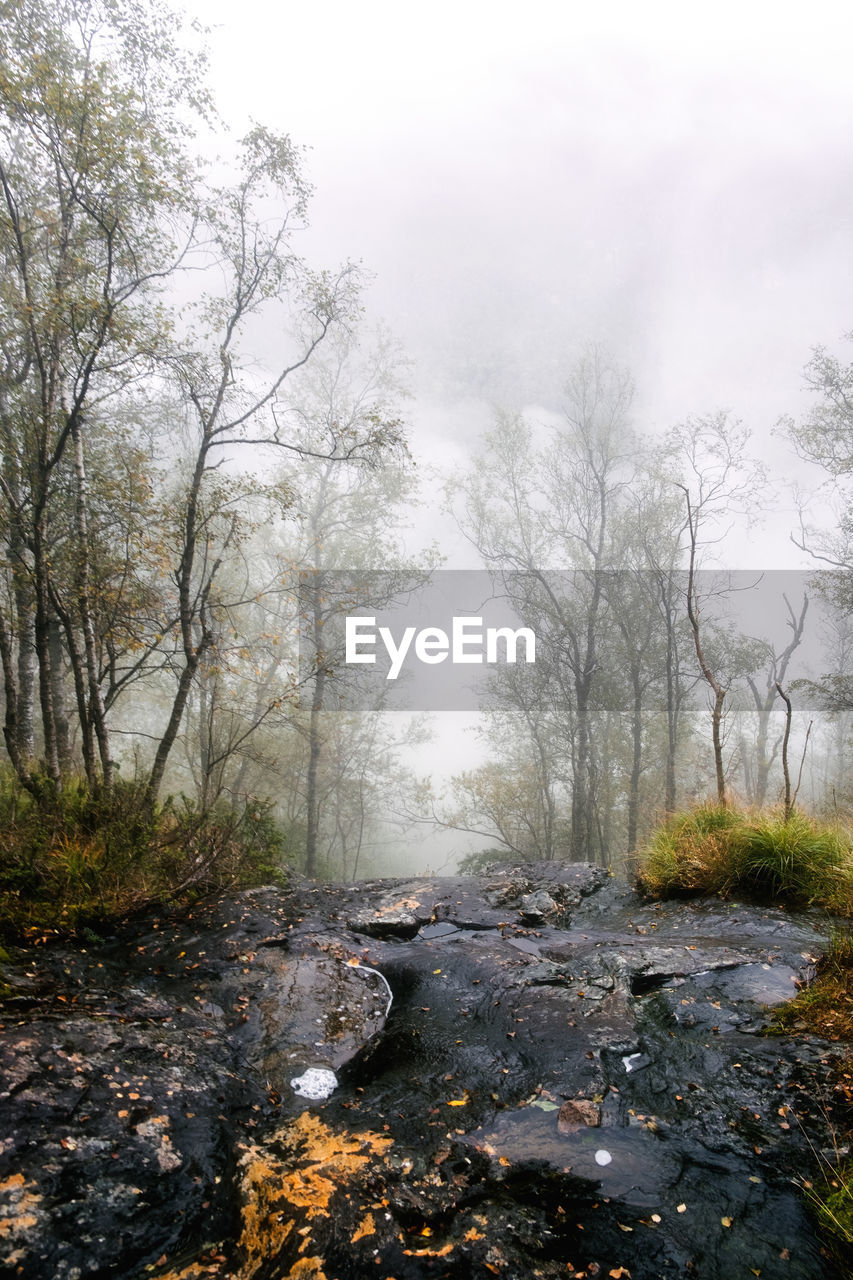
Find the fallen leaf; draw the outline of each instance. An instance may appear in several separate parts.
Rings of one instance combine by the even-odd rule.
[[[685,1203],[682,1203],[677,1206],[677,1212],[680,1214],[686,1212],[687,1207]]]
[[[558,1121],[558,1131],[562,1134],[574,1133],[583,1126],[596,1127],[600,1124],[600,1112],[595,1103],[585,1099],[564,1101],[559,1110]]]
[[[732,1218],[724,1215],[721,1219],[721,1223],[725,1228],[730,1228],[732,1224]]]

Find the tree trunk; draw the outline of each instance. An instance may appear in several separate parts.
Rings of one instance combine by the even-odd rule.
[[[712,739],[718,804],[723,807],[728,805],[723,759],[722,732],[723,706],[727,690],[721,686],[707,663],[701,642],[699,611],[695,585],[697,536],[696,522],[692,508],[689,492],[685,488],[690,542],[690,552],[687,591],[687,615],[692,630],[697,660],[703,677],[709,685],[714,695],[712,714]]]
[[[48,553],[45,542],[42,518],[36,520],[33,541],[36,609],[34,631],[35,650],[39,676],[39,695],[44,741],[43,745],[45,768],[48,777],[57,788],[62,778],[59,760],[53,700],[53,685],[50,655],[50,622]]]
[[[88,517],[88,483],[85,466],[82,427],[79,415],[74,414],[71,431],[73,440],[76,487],[75,517],[76,547],[76,585],[77,604],[83,637],[88,689],[88,713],[94,728],[99,750],[102,786],[108,792],[112,784],[113,772],[107,723],[100,680],[95,629],[90,591],[90,559]]]
[[[53,686],[52,690],[57,741],[57,746],[60,768],[65,776],[70,771],[72,763],[70,727],[67,706],[66,693],[62,667],[63,663],[63,655],[59,621],[52,617],[49,627],[49,644],[51,659],[51,677]]]
[[[309,727],[309,755],[306,786],[306,830],[305,875],[311,877],[316,877],[319,821],[318,780],[318,768],[323,745],[321,733],[326,675],[324,657],[321,646],[322,638],[322,624],[320,598],[320,584],[316,572],[312,584],[312,639],[315,669]]]
[[[144,801],[146,808],[152,809],[157,801],[165,773],[167,762],[178,733],[189,694],[198,665],[199,655],[187,655],[186,662],[180,676],[178,686],[166,728],[160,740],[147,784]]]
[[[640,784],[642,755],[642,716],[643,690],[639,668],[634,666],[632,673],[633,696],[632,719],[632,760],[629,784],[629,793],[627,811],[627,852],[629,856],[634,854],[637,846]]]
[[[31,581],[21,550],[19,537],[13,536],[10,547],[10,553],[13,565],[15,607],[17,626],[17,691],[16,695],[17,745],[18,753],[23,760],[32,761],[36,753],[35,740],[35,606]]]

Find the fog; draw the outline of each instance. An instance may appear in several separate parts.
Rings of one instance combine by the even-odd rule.
[[[315,252],[362,259],[377,276],[374,301],[420,361],[424,387],[456,395],[463,390],[526,399],[552,395],[561,382],[560,360],[571,341],[603,338],[636,370],[645,411],[665,418],[695,410],[697,402],[748,399],[744,412],[788,408],[779,376],[791,387],[808,346],[847,328],[850,175],[846,159],[852,106],[847,63],[852,19],[835,4],[810,10],[807,30],[791,11],[763,5],[716,10],[713,30],[675,6],[614,6],[595,16],[579,5],[533,5],[521,25],[512,11],[479,5],[431,7],[429,16],[387,5],[329,5],[299,15],[251,0],[240,7],[204,5],[213,32],[213,82],[232,128],[252,116],[282,128],[311,150],[309,165],[317,192],[312,214]]]
[[[314,262],[360,259],[375,278],[367,300],[371,314],[385,319],[415,362],[416,401],[409,409],[417,457],[454,462],[487,421],[492,404],[557,407],[567,367],[583,343],[600,342],[632,370],[637,386],[635,420],[643,431],[657,431],[686,416],[726,407],[750,423],[767,457],[785,469],[792,459],[770,433],[779,416],[802,408],[801,369],[815,343],[833,343],[849,328],[852,266],[848,248],[853,177],[847,159],[853,110],[848,63],[853,17],[840,6],[723,5],[706,20],[676,4],[607,6],[535,4],[524,12],[477,3],[420,9],[384,3],[286,8],[251,0],[239,6],[206,2],[198,16],[211,25],[212,78],[223,115],[236,135],[251,117],[286,130],[304,147],[315,193],[306,245]],[[758,548],[760,563],[782,567],[803,562],[773,531]],[[461,559],[450,525],[442,528],[443,549]]]
[[[530,7],[366,4],[296,7],[189,0],[188,63],[172,48],[163,11],[143,5],[120,24],[84,5],[60,37],[51,6],[10,17],[14,74],[6,105],[7,374],[2,389],[14,477],[3,491],[7,548],[3,650],[6,746],[19,783],[37,793],[27,762],[43,751],[55,786],[83,762],[89,787],[145,776],[145,801],[192,792],[205,812],[265,812],[305,873],[365,874],[370,858],[452,860],[433,832],[549,857],[565,852],[602,861],[635,848],[660,814],[714,792],[757,805],[779,803],[783,704],[810,798],[824,808],[843,791],[853,654],[848,577],[813,589],[813,566],[852,567],[852,535],[845,508],[853,377],[847,375],[850,283],[851,16],[833,4],[808,11],[724,4],[708,19],[676,4]],[[66,144],[127,222],[126,283],[115,285],[108,226],[87,208],[78,248],[53,233],[75,197]],[[536,663],[486,658],[476,693],[467,677],[463,620],[502,632],[502,607],[536,642]],[[41,24],[67,49],[71,101],[53,133],[25,120],[37,71],[40,113],[56,113],[60,59],[33,59]],[[77,287],[103,268],[100,293],[142,328],[95,324],[82,344]],[[52,374],[31,350],[40,341],[61,353],[77,397],[62,425],[51,412]],[[362,634],[392,665],[366,674],[339,634],[355,610],[379,628]],[[65,292],[33,318],[30,253]],[[90,35],[116,85],[89,103]],[[195,91],[200,46],[215,110],[206,118]],[[42,501],[68,554],[59,556],[43,540]],[[787,680],[796,696],[793,710],[775,690]],[[135,120],[113,109],[126,92]],[[105,347],[130,344],[113,365]],[[186,142],[186,168],[168,139]]]
[[[853,174],[847,161],[853,112],[849,67],[853,15],[839,6],[722,5],[706,16],[677,4],[593,6],[534,4],[523,11],[480,3],[419,9],[384,3],[283,8],[256,0],[235,7],[216,0],[196,10],[210,28],[211,78],[223,117],[236,135],[251,118],[285,130],[304,147],[315,194],[302,250],[318,265],[359,259],[373,278],[366,299],[369,317],[385,321],[412,361],[413,398],[407,408],[412,451],[421,471],[424,506],[411,512],[410,548],[434,542],[449,569],[481,566],[444,507],[443,476],[464,466],[498,405],[526,411],[534,420],[559,414],[566,373],[586,345],[601,344],[636,380],[631,423],[641,436],[655,436],[688,416],[726,409],[749,425],[758,454],[779,474],[816,487],[825,477],[803,465],[774,429],[782,414],[800,415],[808,405],[801,370],[815,344],[836,344],[851,324]],[[730,533],[719,557],[730,568],[799,568],[809,563],[788,536],[796,521],[793,497],[780,486],[760,526]],[[484,748],[447,715],[435,719],[436,739],[412,755],[419,768],[438,778],[483,759]]]

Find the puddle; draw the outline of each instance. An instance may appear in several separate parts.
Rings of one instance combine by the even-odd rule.
[[[430,940],[460,933],[458,926],[445,921],[428,924],[422,927],[419,931],[417,936],[426,940]]]
[[[787,965],[779,963],[771,964],[757,962],[738,966],[729,970],[708,971],[692,974],[688,980],[691,986],[704,990],[711,988],[728,1003],[734,1004],[750,1000],[770,1007],[790,1000],[797,992],[797,982],[803,975]]]
[[[617,1197],[629,1204],[645,1209],[657,1207],[666,1189],[677,1182],[683,1161],[667,1151],[665,1140],[642,1127],[587,1127],[565,1134],[558,1132],[558,1112],[545,1112],[535,1107],[526,1107],[499,1114],[491,1124],[474,1131],[463,1139],[497,1159],[504,1158],[513,1164],[543,1160],[556,1169],[599,1185],[602,1195]]]

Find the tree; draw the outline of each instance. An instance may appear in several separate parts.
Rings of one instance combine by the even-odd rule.
[[[423,581],[423,571],[406,560],[399,538],[404,508],[410,509],[415,497],[414,476],[407,451],[402,447],[379,469],[359,464],[342,469],[334,460],[306,457],[293,479],[301,494],[301,546],[292,554],[299,571],[302,618],[301,653],[307,656],[307,689],[300,700],[309,707],[302,728],[307,740],[308,758],[305,786],[306,835],[305,870],[310,877],[317,873],[322,813],[321,760],[328,744],[339,741],[339,712],[347,707],[348,682],[344,677],[342,652],[335,647],[336,621],[357,606],[381,607]],[[400,406],[407,393],[403,378],[405,367],[400,352],[382,330],[366,350],[352,336],[339,335],[305,373],[290,408],[298,438],[307,446],[343,430],[352,439],[380,423],[400,433]],[[348,828],[339,813],[336,829],[345,863]],[[356,790],[355,808],[363,815],[366,771],[358,771],[364,785]],[[352,859],[357,865],[360,839]],[[343,756],[339,744],[336,756],[338,764]]]
[[[257,127],[242,142],[242,176],[235,185],[212,193],[205,213],[208,241],[218,260],[221,288],[200,301],[201,330],[187,334],[173,361],[174,374],[180,393],[181,424],[189,440],[187,475],[176,496],[175,559],[170,573],[176,591],[167,630],[176,637],[173,661],[176,685],[169,714],[156,749],[145,792],[149,805],[156,801],[200,663],[215,643],[219,624],[217,590],[222,562],[241,536],[242,522],[239,481],[230,485],[218,474],[228,451],[263,448],[325,458],[336,463],[372,456],[397,441],[399,425],[373,416],[350,424],[331,423],[329,433],[314,450],[302,439],[285,434],[277,409],[285,382],[308,362],[332,329],[352,319],[357,299],[358,274],[349,266],[334,274],[308,272],[291,249],[291,224],[303,218],[307,195],[297,152],[289,140]],[[285,288],[298,304],[296,340],[276,370],[261,380],[240,347],[248,325],[262,315],[271,323],[285,311]],[[270,205],[280,211],[275,218],[266,215]]]
[[[709,417],[689,419],[670,433],[669,446],[683,477],[675,481],[684,498],[685,524],[688,546],[686,609],[699,669],[712,694],[711,723],[717,798],[720,805],[727,805],[726,773],[723,755],[723,708],[728,689],[710,661],[701,621],[702,603],[698,576],[703,551],[723,537],[721,522],[729,522],[737,514],[746,515],[754,510],[765,476],[761,465],[749,459],[747,452],[749,433],[742,423],[731,419],[727,413],[720,412]]]
[[[22,5],[0,3],[0,242],[3,369],[0,390],[0,496],[13,614],[0,619],[0,644],[6,693],[5,745],[22,781],[34,791],[31,650],[37,667],[45,768],[53,785],[61,776],[55,700],[55,621],[61,621],[74,676],[86,771],[94,781],[96,745],[103,782],[110,784],[112,760],[97,664],[89,522],[90,494],[87,457],[91,415],[145,375],[165,338],[165,322],[156,297],[179,255],[166,228],[182,213],[187,192],[183,142],[185,109],[203,106],[198,63],[179,49],[176,21],[164,10],[119,5],[113,0],[32,0]],[[54,542],[61,533],[68,544],[69,578],[61,584],[52,569]]]
[[[142,681],[175,682],[146,781],[147,805],[157,799],[194,683],[219,637],[232,603],[223,592],[223,567],[251,529],[251,486],[233,467],[234,456],[262,449],[305,453],[281,418],[283,388],[337,326],[347,325],[357,311],[358,272],[348,264],[336,272],[310,272],[294,250],[310,196],[298,150],[289,139],[256,125],[240,145],[240,174],[232,184],[212,186],[189,154],[193,126],[210,118],[201,57],[181,50],[179,20],[162,7],[107,0],[28,0],[23,6],[0,0],[0,355],[0,534],[4,546],[5,608],[0,613],[6,748],[19,777],[36,795],[54,791],[70,767],[71,739],[65,708],[65,671],[70,674],[77,740],[90,787],[110,788],[115,771],[110,724],[118,701]],[[397,439],[398,424],[365,415],[356,426],[334,423],[315,447],[320,456],[337,459],[372,458]],[[247,347],[248,333],[261,317],[280,337],[278,363],[261,372]],[[109,480],[108,455],[124,464],[135,458],[131,500]],[[176,435],[186,446],[159,478],[153,457],[173,447]],[[178,308],[191,280],[201,280],[201,297]]]
[[[785,594],[783,598],[787,609],[787,623],[792,635],[780,653],[768,645],[764,683],[762,688],[754,672],[747,675],[747,681],[757,718],[754,776],[748,778],[748,798],[758,806],[763,805],[767,795],[770,773],[784,739],[782,733],[770,744],[770,723],[780,686],[785,682],[791,658],[802,641],[809,604],[808,597],[804,592],[799,612],[795,611]]]
[[[592,725],[595,689],[601,678],[599,656],[607,611],[606,572],[614,566],[614,520],[630,479],[635,446],[627,425],[633,390],[629,373],[612,365],[600,350],[592,347],[579,361],[566,384],[563,421],[541,449],[536,447],[532,427],[520,417],[501,414],[469,476],[459,486],[466,505],[463,527],[523,619],[541,637],[543,650],[553,656],[547,673],[558,696],[563,736],[570,756],[571,817],[571,856],[578,860],[607,856],[599,842],[595,824]],[[544,672],[546,663],[537,656],[537,671]]]

